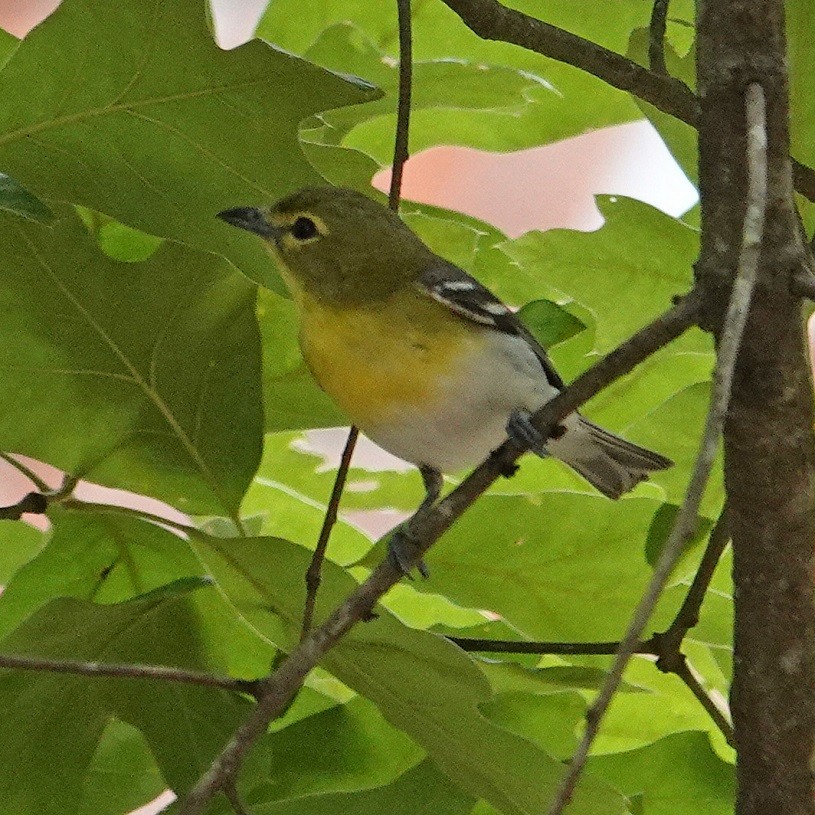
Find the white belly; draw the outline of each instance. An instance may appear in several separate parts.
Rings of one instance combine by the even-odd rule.
[[[533,412],[558,392],[547,381],[539,360],[523,339],[491,331],[487,343],[478,350],[471,353],[458,367],[458,373],[442,382],[432,402],[421,406],[404,405],[392,411],[386,422],[361,428],[373,441],[395,455],[417,465],[424,465],[446,472],[474,466],[481,461],[506,438],[506,425],[512,410],[521,409]]]

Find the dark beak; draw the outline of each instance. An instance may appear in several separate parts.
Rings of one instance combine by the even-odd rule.
[[[250,207],[239,207],[217,213],[217,217],[236,227],[249,231],[267,239],[277,239],[282,232],[281,228],[270,225],[259,209]]]

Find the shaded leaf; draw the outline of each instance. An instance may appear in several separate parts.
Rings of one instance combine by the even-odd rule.
[[[0,209],[19,215],[30,220],[42,223],[50,223],[53,218],[53,213],[44,203],[31,194],[15,181],[7,175],[0,173]]]
[[[524,306],[519,313],[519,317],[545,349],[561,343],[587,328],[580,320],[558,305],[548,300],[536,300]]]
[[[426,556],[431,578],[416,585],[418,591],[438,592],[463,605],[485,608],[498,614],[530,639],[574,641],[618,640],[651,574],[642,550],[654,517],[662,503],[653,499],[631,497],[615,503],[598,496],[566,492],[541,492],[530,496],[485,495],[467,511]],[[368,565],[382,556],[380,545],[365,560]]]
[[[372,98],[372,91],[257,41],[228,52],[217,48],[205,21],[204,6],[196,0],[163,3],[147,0],[101,6],[93,0],[67,0],[21,43],[0,75],[0,96],[5,100],[0,118],[0,167],[37,196],[83,204],[147,233],[182,241],[197,248],[224,253],[251,278],[279,287],[273,266],[260,242],[218,221],[214,214],[231,206],[263,203],[320,179],[303,158],[296,137],[299,121],[320,110]]]
[[[335,706],[262,737],[255,747],[242,773],[244,796],[247,801],[280,801],[329,792],[348,793],[389,783],[424,759],[424,752],[403,733],[388,724],[376,708],[367,700],[357,697],[344,704]]]
[[[352,812],[356,815],[380,815],[385,812],[391,815],[416,815],[423,813],[438,815],[468,815],[474,800],[464,793],[436,769],[432,762],[425,761],[406,772],[392,783],[382,787],[350,793],[332,793],[298,798],[266,804],[262,800],[253,804],[253,810],[259,815],[334,815],[339,812]]]
[[[85,778],[83,795],[77,811],[78,815],[121,815],[150,802],[167,787],[143,736],[136,728],[112,718],[105,727]]]
[[[414,53],[417,75],[413,90],[420,98],[423,93],[423,63],[447,60],[457,64],[448,69],[470,79],[474,69],[513,69],[518,83],[526,81],[525,102],[508,115],[487,116],[492,126],[489,130],[465,110],[437,109],[416,112],[410,129],[413,146],[436,143],[489,144],[496,149],[512,149],[555,141],[595,128],[639,118],[640,114],[628,95],[616,90],[584,72],[507,43],[484,41],[467,28],[451,10],[440,3],[419,3],[412,9]],[[323,64],[341,70],[344,65],[354,65],[357,72],[387,87],[387,65],[376,64],[375,56],[389,64],[399,55],[395,9],[388,5],[374,7],[359,0],[339,0],[327,6],[319,0],[277,0],[269,5],[258,29],[260,35],[295,53],[309,53]],[[647,24],[649,9],[634,0],[625,0],[588,16],[565,0],[547,4],[545,19],[620,52],[624,51],[631,30]],[[353,133],[349,142],[389,163],[390,157],[383,145],[393,137],[393,119],[386,115]],[[472,82],[470,91],[482,106],[488,97],[489,83]],[[514,6],[534,16],[541,16],[540,5],[528,0]],[[363,123],[369,115],[365,107],[352,112]],[[388,114],[396,108],[391,91],[382,104],[389,103]],[[345,25],[347,33],[343,40],[331,26]],[[591,106],[578,103],[591,98]]]
[[[38,554],[45,544],[46,537],[41,531],[22,521],[0,520],[0,585],[5,585],[17,571]]]
[[[5,319],[0,330],[0,382],[5,391],[20,395],[0,408],[0,447],[28,455],[83,478],[160,498],[186,511],[234,514],[260,458],[262,422],[260,403],[260,342],[254,315],[255,288],[224,260],[168,243],[143,264],[121,264],[101,255],[77,218],[67,214],[51,230],[3,215],[3,248],[7,262],[0,271]]]
[[[41,673],[5,672],[0,676],[0,695],[6,713],[1,724],[0,758],[17,771],[0,776],[0,797],[12,812],[62,813],[76,809],[83,794],[84,779],[112,714],[142,731],[166,781],[178,791],[191,786],[244,715],[248,703],[219,690],[140,680],[103,679]],[[72,599],[53,600],[0,643],[3,652],[92,661],[165,664],[201,669],[206,668],[196,636],[196,616],[185,595],[193,585],[188,581],[119,605],[100,606]]]

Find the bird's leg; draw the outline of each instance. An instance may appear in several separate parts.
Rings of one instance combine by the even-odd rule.
[[[547,439],[533,426],[530,420],[531,413],[522,409],[516,409],[510,415],[506,428],[508,437],[517,447],[534,453],[543,459],[550,455],[546,448]],[[561,437],[566,430],[564,426],[558,425],[553,430],[551,438],[555,439]]]
[[[394,566],[408,576],[415,557],[415,550],[418,542],[412,532],[413,525],[431,509],[440,495],[443,483],[442,475],[438,470],[425,466],[419,467],[426,492],[424,500],[412,516],[394,531],[388,543],[389,557]],[[423,560],[419,559],[415,565],[421,575],[425,578],[429,577],[429,571]]]

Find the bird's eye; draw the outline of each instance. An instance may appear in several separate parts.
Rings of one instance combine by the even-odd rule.
[[[291,233],[296,240],[304,241],[315,237],[319,235],[319,231],[314,221],[307,217],[300,217],[296,219],[291,227]]]

